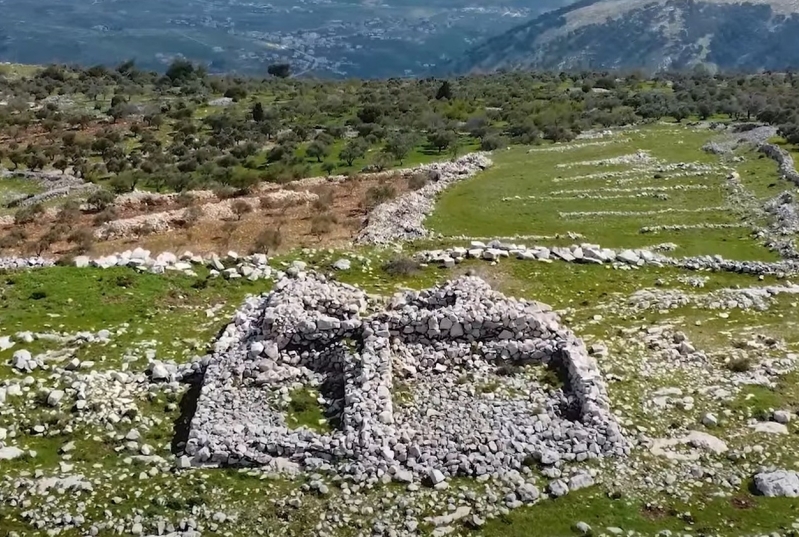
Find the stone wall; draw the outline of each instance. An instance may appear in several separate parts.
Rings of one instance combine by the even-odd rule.
[[[274,458],[287,458],[311,470],[332,463],[340,474],[352,477],[409,472],[424,477],[434,470],[446,475],[482,475],[506,468],[519,468],[527,458],[582,460],[603,456],[623,456],[628,449],[610,409],[604,382],[597,366],[579,339],[559,325],[558,317],[542,304],[505,298],[478,278],[461,278],[436,289],[398,294],[387,304],[371,298],[355,287],[326,281],[324,277],[301,272],[279,281],[270,294],[247,302],[221,336],[207,370],[186,450],[196,465],[270,464]],[[526,385],[531,394],[487,404],[460,381],[464,374],[484,374],[498,367],[520,367],[533,364],[560,369],[568,380],[561,390],[550,392],[533,383]],[[319,387],[327,414],[340,425],[327,433],[292,428],[285,411],[287,388],[300,385]],[[419,408],[396,408],[394,388],[397,378],[420,391]],[[435,400],[438,408],[421,408]],[[533,399],[544,402],[538,411]]]
[[[453,184],[470,177],[491,165],[491,161],[485,153],[472,153],[451,162],[435,163],[421,166],[413,170],[414,173],[429,173],[437,178],[416,191],[409,192],[398,198],[379,205],[369,214],[367,223],[355,239],[356,244],[386,244],[422,238],[428,234],[423,225],[425,217],[432,213],[437,195]]]
[[[799,186],[799,173],[796,169],[793,157],[786,151],[780,147],[769,143],[764,143],[759,146],[758,150],[777,162],[779,171],[783,178]]]
[[[498,262],[505,258],[513,257],[521,260],[550,262],[555,261],[590,264],[608,264],[618,269],[627,270],[645,265],[656,266],[672,266],[689,270],[703,270],[742,273],[756,275],[774,275],[782,277],[799,273],[799,260],[789,259],[773,262],[733,260],[725,259],[718,255],[709,255],[679,258],[664,255],[649,249],[611,249],[588,243],[563,247],[529,246],[495,240],[487,243],[473,240],[469,247],[454,247],[437,250],[420,251],[413,255],[420,261],[451,268],[467,259],[479,259],[490,262]]]
[[[34,182],[44,189],[44,192],[34,195],[21,197],[13,201],[9,206],[14,207],[23,207],[76,193],[95,189],[95,185],[87,183],[82,179],[71,174],[50,172],[23,170],[12,171],[6,170],[0,170],[0,178],[5,177],[24,179]]]

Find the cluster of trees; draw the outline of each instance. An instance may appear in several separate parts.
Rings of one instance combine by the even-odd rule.
[[[720,114],[735,118],[775,123],[790,142],[799,143],[799,78],[792,73],[730,74],[711,75],[706,72],[668,73],[649,79],[633,73],[623,75],[604,72],[560,73],[518,72],[444,80],[410,79],[328,81],[290,78],[289,64],[272,65],[264,77],[210,76],[202,66],[178,59],[162,74],[139,70],[132,61],[114,68],[50,66],[27,78],[0,78],[0,97],[8,104],[0,107],[0,162],[14,169],[56,169],[105,183],[117,193],[143,186],[157,191],[212,187],[246,188],[259,181],[283,181],[320,173],[346,172],[365,167],[377,170],[404,163],[411,153],[456,154],[465,143],[490,150],[512,143],[535,144],[544,140],[567,141],[586,129],[622,125],[643,120],[710,118]],[[208,102],[220,96],[228,96],[235,104],[225,107],[209,107]]]

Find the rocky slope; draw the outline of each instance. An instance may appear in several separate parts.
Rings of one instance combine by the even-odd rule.
[[[727,0],[584,0],[565,8],[551,12],[489,40],[473,49],[449,66],[452,72],[485,72],[504,68],[575,69],[641,68],[653,71],[669,68],[687,68],[702,63],[728,69],[785,69],[799,64],[799,3],[795,0],[749,0],[742,2]]]

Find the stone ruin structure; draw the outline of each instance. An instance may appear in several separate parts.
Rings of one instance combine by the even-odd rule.
[[[388,300],[371,297],[355,287],[326,280],[325,276],[302,272],[279,280],[270,294],[249,299],[217,341],[203,380],[185,451],[195,465],[270,465],[287,459],[307,470],[326,469],[354,477],[393,475],[409,481],[418,475],[437,481],[447,475],[486,476],[536,460],[545,465],[627,454],[629,449],[611,412],[601,372],[581,341],[559,324],[558,316],[542,303],[506,298],[477,277],[464,277],[429,290],[403,292]],[[291,389],[307,385],[318,387],[332,431],[325,433],[290,426],[285,409]],[[527,365],[553,368],[565,381],[561,389],[547,389],[527,375]],[[467,375],[492,377],[513,386],[503,395],[479,392]],[[396,401],[400,386],[408,390],[401,405]]]

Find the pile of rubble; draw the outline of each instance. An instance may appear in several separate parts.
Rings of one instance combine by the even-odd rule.
[[[430,290],[402,292],[386,302],[371,297],[353,286],[326,281],[324,276],[301,272],[278,282],[270,294],[249,299],[217,340],[203,382],[186,449],[194,465],[265,465],[330,471],[358,482],[377,477],[406,483],[426,479],[434,486],[455,475],[494,477],[534,459],[547,468],[560,461],[581,461],[606,456],[624,456],[629,449],[611,412],[603,378],[582,342],[559,324],[558,318],[546,305],[503,297],[479,278],[465,277]],[[327,433],[292,427],[285,411],[293,390],[302,387],[319,388],[319,401],[332,428]],[[548,388],[528,376],[547,367],[560,373],[564,386]],[[494,390],[479,390],[474,379],[492,379]],[[401,384],[407,391],[399,402],[397,390]]]
[[[16,270],[38,268],[50,267],[55,265],[54,260],[38,256],[33,256],[31,257],[0,257],[0,270]]]
[[[357,236],[355,242],[362,244],[387,244],[426,237],[427,232],[423,225],[424,218],[433,211],[436,196],[451,185],[472,176],[490,166],[492,162],[485,153],[471,153],[451,162],[435,163],[421,166],[414,171],[418,173],[427,173],[436,178],[418,190],[410,192],[394,200],[381,204],[370,213],[367,224]]]

